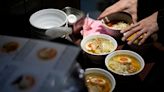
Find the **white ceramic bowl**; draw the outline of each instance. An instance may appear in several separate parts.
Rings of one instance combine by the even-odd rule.
[[[39,29],[49,29],[55,27],[60,27],[66,24],[67,20],[67,16],[65,12],[61,10],[57,9],[44,9],[40,10],[32,14],[29,20],[32,26],[33,26]]]
[[[144,59],[138,54],[136,52],[128,50],[119,50],[115,51],[106,56],[105,60],[105,64],[108,70],[116,74],[126,76],[133,75],[137,74],[142,71],[145,65]],[[115,65],[115,68],[119,69],[119,70],[116,71],[112,69],[109,65],[109,62],[112,62],[108,60],[112,59],[111,58],[117,55],[121,55],[120,54],[128,55],[133,57],[137,59],[140,66],[140,67],[137,71],[129,73],[121,72],[117,72],[121,70],[120,69],[120,66],[118,66],[116,67]],[[122,67],[121,69],[123,69]]]
[[[120,29],[116,28],[118,29],[111,27],[108,26],[110,22],[114,21],[114,22],[118,23],[116,22],[125,22],[125,23],[130,25],[131,23],[132,25],[132,19],[131,15],[125,12],[115,12],[117,13],[113,13],[109,15],[108,15],[104,18],[102,19],[104,27],[107,28],[107,33],[111,35],[113,37],[117,38],[121,38],[122,36],[121,32],[120,34],[121,29],[119,28]],[[126,26],[124,24],[124,27],[121,26],[121,28],[123,28]]]
[[[108,35],[104,34],[92,34],[94,35],[89,35],[84,37],[81,42],[81,45],[80,43],[82,50],[86,53],[84,53],[86,57],[89,57],[87,58],[91,60],[90,61],[96,64],[100,64],[104,63],[104,60],[106,56],[107,55],[112,52],[116,50],[118,45],[116,40],[112,37]],[[109,42],[112,42],[113,46],[113,47],[109,52],[99,53],[95,53],[89,52],[86,48],[86,43],[90,40],[95,38],[104,38],[111,41]]]
[[[109,92],[112,92],[114,89],[116,85],[116,82],[114,76],[109,72],[103,69],[99,68],[87,68],[84,73],[86,75],[92,73],[101,74],[108,78],[109,79],[111,84],[111,88]]]
[[[102,34],[92,34],[94,35],[89,35],[83,38],[80,45],[81,45],[82,50],[83,50],[87,53],[93,55],[106,55],[116,50],[118,45],[116,40],[112,37],[110,35]],[[100,53],[99,54],[95,53],[88,52],[85,46],[88,41],[94,39],[95,38],[103,38],[109,40],[111,43],[112,41],[113,47],[110,52]]]

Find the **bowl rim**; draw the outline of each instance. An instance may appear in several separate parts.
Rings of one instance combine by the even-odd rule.
[[[67,14],[63,11],[59,9],[51,8],[45,8],[47,9],[42,9],[37,11],[32,14],[31,15],[29,19],[30,24],[34,27],[38,28],[39,29],[44,29],[45,30],[50,28],[46,28],[35,25],[33,21],[35,20],[35,18],[41,15],[45,12],[45,14],[48,13],[54,13],[59,12],[59,13],[64,15],[65,17],[64,21],[59,25],[57,26],[53,26],[56,27],[60,27],[64,25],[65,23],[66,25],[67,19]]]
[[[145,66],[145,62],[143,58],[141,57],[142,56],[137,53],[133,51],[129,50],[118,50],[116,51],[115,51],[109,54],[105,57],[105,66],[106,66],[108,70],[116,74],[126,76],[135,75],[139,73],[143,70]],[[128,55],[134,56],[134,57],[138,59],[141,66],[141,68],[137,71],[133,73],[123,74],[125,73],[119,73],[113,70],[109,67],[108,66],[109,59],[114,56],[120,54],[126,54],[129,53]]]
[[[116,31],[114,30],[119,31],[120,31],[120,30],[107,26],[106,22],[104,21],[107,20],[108,20],[109,23],[110,21],[109,20],[108,17],[113,16],[117,14],[123,14],[125,17],[126,15],[132,20],[127,24],[131,24],[129,25],[133,24],[132,17],[129,13],[125,12],[123,12],[119,11],[121,12],[116,12],[109,15],[108,15],[102,19],[101,18],[102,25],[108,29]]]
[[[107,55],[112,52],[116,50],[118,46],[118,44],[114,37],[111,36],[106,34],[92,34],[84,37],[83,38],[80,43],[80,48],[81,46],[82,50],[91,55],[97,55],[95,56],[103,55]],[[105,53],[97,54],[88,52],[85,48],[84,46],[88,40],[93,39],[91,38],[95,38],[96,37],[103,37],[101,38],[110,39],[113,43],[114,41],[114,47],[112,51]]]
[[[111,92],[115,89],[116,85],[116,80],[114,76],[108,71],[104,69],[100,68],[86,68],[84,74],[84,75],[88,74],[92,72],[93,73],[99,73],[104,75],[105,76],[109,79],[111,83],[111,87],[112,87],[110,91]]]

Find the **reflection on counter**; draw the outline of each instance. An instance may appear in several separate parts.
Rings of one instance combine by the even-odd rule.
[[[84,92],[85,89],[83,77],[83,70],[80,65],[76,62],[76,58],[78,55],[80,50],[79,47],[71,45],[67,45],[54,42],[50,42],[41,40],[37,40],[33,39],[16,37],[12,36],[2,36],[0,35],[0,86],[0,92],[18,92],[22,91],[31,92],[53,92],[55,91],[62,92],[65,90],[69,90],[66,92]]]

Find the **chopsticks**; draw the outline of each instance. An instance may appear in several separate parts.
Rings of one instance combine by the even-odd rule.
[[[89,22],[89,17],[90,19],[89,14],[88,12],[86,15],[86,30],[87,30],[91,29],[91,25],[92,25],[94,21],[91,21],[90,25]]]

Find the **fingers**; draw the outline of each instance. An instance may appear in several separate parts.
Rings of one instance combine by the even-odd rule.
[[[140,42],[140,40],[142,40],[146,31],[147,30],[141,29],[143,30],[140,30],[136,33],[135,33],[134,37],[130,40],[128,42],[129,46],[130,45],[133,43],[138,44],[138,41]],[[141,44],[142,43],[139,44],[140,46]],[[136,43],[134,42],[137,41]],[[143,39],[143,41],[144,41],[144,40]]]
[[[132,17],[133,23],[137,23],[137,12],[136,14],[132,14]]]
[[[129,27],[125,29],[120,31],[122,33],[124,33],[133,29],[134,28],[135,28],[141,24],[138,23],[136,23],[129,26]]]
[[[138,23],[135,24],[131,26],[125,30],[121,31],[124,35],[122,39],[123,41],[127,40],[129,42],[126,42],[130,45],[133,43],[140,45],[145,42],[145,40],[153,33],[151,32],[147,33],[147,30],[148,29],[145,29],[142,27],[143,26]],[[146,32],[147,34],[146,35],[145,37],[144,35]]]
[[[121,4],[122,3],[118,2],[114,4],[115,5],[109,6],[109,7],[105,9],[106,10],[102,12],[97,19],[101,19],[110,14],[121,11],[124,9]],[[118,6],[119,6],[119,7],[118,8]]]
[[[136,11],[128,9],[124,9],[123,12],[125,12],[129,13],[132,17],[132,19],[133,23],[137,23],[137,9]]]
[[[143,36],[143,38],[139,41],[138,45],[142,45],[151,34],[147,33],[146,32]]]
[[[141,30],[141,26],[140,28],[139,24],[135,24],[125,30],[123,30],[120,32],[124,34],[124,35],[122,39],[124,42],[126,40],[135,33],[140,30]],[[131,38],[130,39],[131,41]]]
[[[146,40],[149,36],[150,37],[151,34],[152,36],[153,32],[151,31],[146,32],[146,30],[144,31],[143,31],[142,35],[143,33],[143,38],[139,41],[138,45],[142,45]]]

